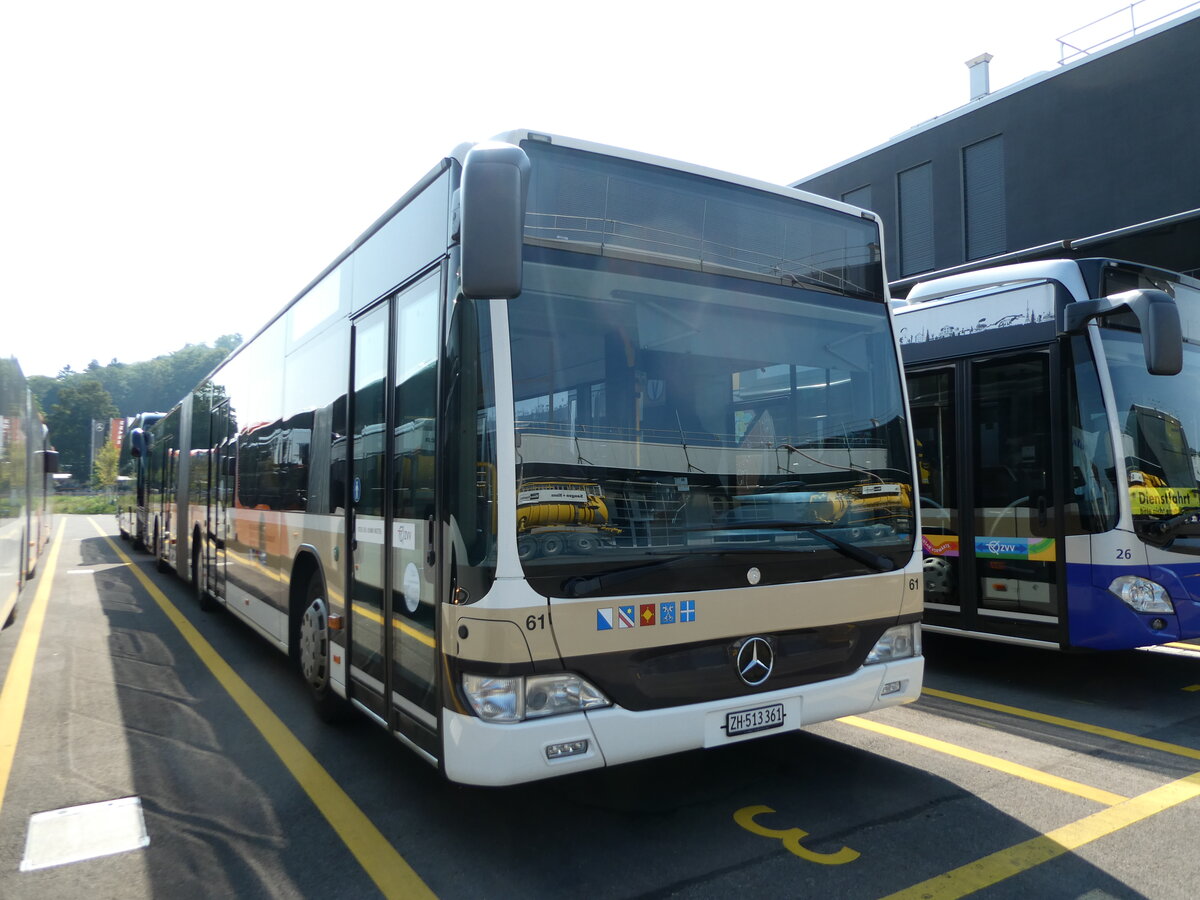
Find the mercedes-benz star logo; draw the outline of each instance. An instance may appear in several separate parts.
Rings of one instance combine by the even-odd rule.
[[[774,661],[774,651],[769,641],[761,637],[753,637],[745,640],[737,651],[736,666],[739,677],[749,686],[758,686],[765,682],[772,672]]]

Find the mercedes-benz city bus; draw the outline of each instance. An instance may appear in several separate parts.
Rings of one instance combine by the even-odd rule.
[[[146,491],[148,483],[143,470],[149,459],[146,442],[149,429],[166,414],[161,412],[141,412],[127,422],[119,458],[118,472],[129,474],[118,475],[117,505],[117,519],[119,533],[122,539],[129,540],[139,549],[150,547],[147,525],[150,515],[150,509]]]
[[[906,367],[920,477],[926,598],[925,629],[1051,648],[1119,649],[1200,637],[1200,451],[1190,443],[1200,438],[1200,282],[1177,274],[1109,259],[1035,261],[958,274],[917,284],[895,314]]]
[[[15,358],[0,356],[0,627],[7,626],[15,620],[20,589],[27,579],[33,577],[42,551],[49,539],[50,521],[48,498],[52,491],[50,478],[57,470],[57,452],[50,447],[45,426],[34,405],[33,398],[19,364]]]
[[[878,218],[843,204],[700,167],[523,131],[456,151],[438,165],[277,316],[147,432],[147,541],[161,560],[193,584],[202,606],[223,605],[296,659],[322,713],[354,705],[457,782],[514,783],[794,730],[807,724],[914,700],[920,689],[921,556],[917,553],[912,451],[900,362],[887,300]]]

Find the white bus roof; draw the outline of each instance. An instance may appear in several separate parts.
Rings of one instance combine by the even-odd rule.
[[[1077,262],[1073,260],[1060,259],[1030,262],[977,270],[944,277],[915,284],[908,294],[905,303],[896,307],[897,312],[911,306],[960,294],[1005,286],[1014,286],[1021,283],[1052,280],[1062,283],[1075,299],[1087,299],[1088,293]]]
[[[623,148],[542,132],[519,129],[495,136],[493,140],[516,145],[525,140],[542,141],[557,146],[596,153],[646,164],[654,165],[735,184],[794,199],[800,199],[829,209],[864,217],[881,224],[879,217],[873,212],[836,200],[796,188],[760,180],[712,168]],[[466,152],[474,145],[462,144],[452,154],[461,163]]]

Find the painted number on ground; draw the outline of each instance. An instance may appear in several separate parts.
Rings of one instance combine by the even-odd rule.
[[[769,838],[780,840],[786,849],[797,856],[808,861],[823,865],[842,865],[858,859],[860,855],[857,851],[844,846],[839,850],[832,853],[820,853],[804,847],[800,842],[810,834],[799,828],[791,828],[782,830],[769,828],[756,822],[757,816],[776,812],[766,805],[756,805],[743,808],[734,813],[733,817],[739,826],[754,834]]]

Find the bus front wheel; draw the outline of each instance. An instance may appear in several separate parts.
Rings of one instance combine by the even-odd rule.
[[[333,691],[330,681],[331,644],[328,623],[328,610],[320,577],[313,577],[309,582],[305,597],[305,604],[299,624],[298,643],[298,661],[301,673],[310,690],[317,714],[323,721],[336,722],[345,718],[347,710],[346,702]]]

